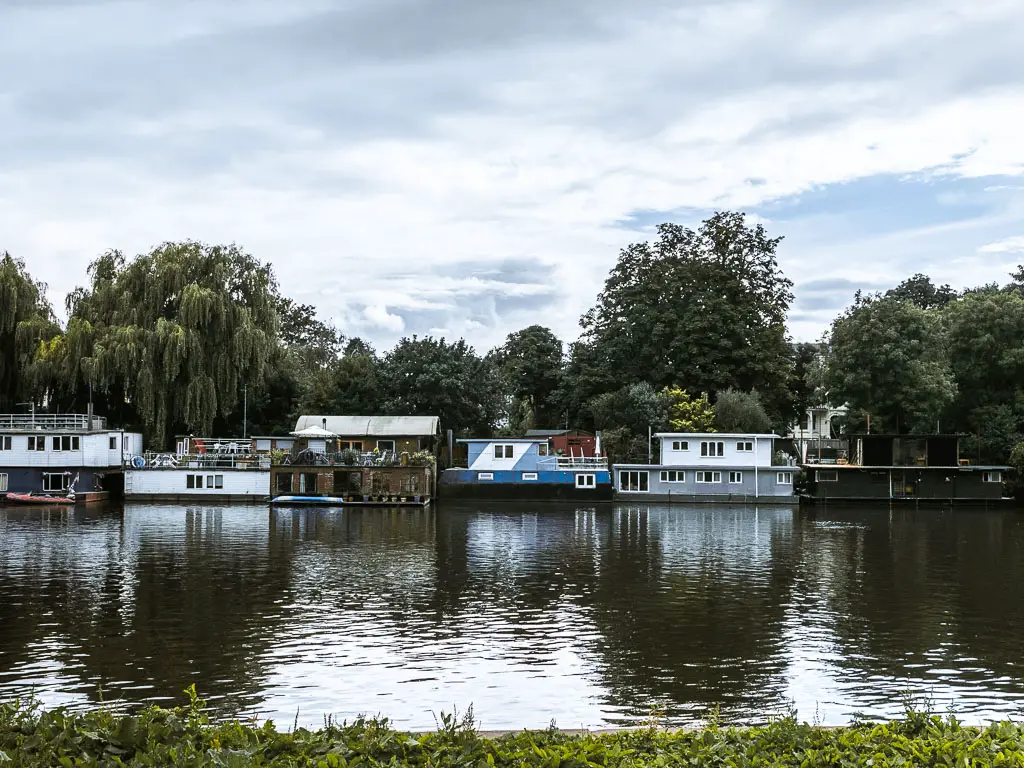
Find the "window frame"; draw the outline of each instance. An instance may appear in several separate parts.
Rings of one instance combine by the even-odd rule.
[[[720,484],[722,481],[722,473],[718,470],[698,470],[696,473],[695,482],[698,484]]]
[[[619,490],[632,493],[650,493],[650,488],[649,471],[645,470],[639,470],[619,469]],[[628,481],[635,475],[635,488],[633,483]],[[624,476],[627,477],[627,483],[623,483]]]
[[[27,439],[27,450],[33,452],[44,452],[46,449],[46,436],[42,435],[30,435]]]
[[[110,435],[112,436],[108,436],[108,450],[118,450],[117,440],[118,442],[118,436],[114,435]]]
[[[819,483],[835,483],[839,481],[839,471],[835,469],[827,470],[819,469],[815,471],[815,480]]]
[[[592,473],[577,473],[575,476],[575,487],[579,489],[592,489],[596,488],[596,475]]]
[[[186,476],[186,489],[195,489],[195,475],[189,472]]]
[[[677,484],[686,482],[685,478],[686,470],[660,470],[660,482]]]
[[[549,446],[547,442],[538,443],[538,456],[545,457],[549,455]]]
[[[521,477],[522,481],[537,481],[539,477],[538,472],[522,472]]]
[[[724,441],[705,440],[707,441],[701,441],[701,458],[724,458]]]
[[[215,474],[214,477],[215,484],[214,487],[216,489],[223,489],[224,485],[224,474]]]
[[[477,481],[494,481],[494,472],[477,472]]]
[[[982,483],[1002,483],[1002,471],[984,471],[982,474]]]
[[[42,472],[43,486],[43,490],[47,492],[63,491],[67,491],[70,486],[71,480],[67,473],[56,473]],[[52,481],[47,478],[62,478],[58,487],[53,487]]]
[[[4,472],[0,472],[0,492],[8,492],[8,473]]]
[[[793,485],[793,473],[790,471],[781,471],[777,472],[776,483],[778,485]]]
[[[493,457],[496,459],[510,459],[514,458],[514,444],[499,443],[494,444]]]
[[[382,453],[386,451],[390,451],[394,452],[397,448],[396,441],[393,439],[377,439],[377,448],[378,452]],[[383,447],[381,443],[390,443],[390,448]]]
[[[730,485],[743,484],[743,472],[740,470],[730,470],[729,473],[729,481],[728,481]]]
[[[751,453],[754,452],[753,441],[744,440],[740,440],[736,442],[736,451],[740,453]]]
[[[688,451],[688,441],[684,440],[673,440],[671,443],[671,450],[676,451]]]

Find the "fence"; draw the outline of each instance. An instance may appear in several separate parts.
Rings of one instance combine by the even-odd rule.
[[[36,414],[0,414],[0,430],[60,432],[65,431],[89,431],[90,427],[88,414],[56,414],[38,413]],[[95,431],[103,431],[107,429],[105,417],[93,416],[91,429]]]

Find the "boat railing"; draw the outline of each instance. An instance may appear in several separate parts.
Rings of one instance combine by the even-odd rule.
[[[24,431],[60,432],[65,431],[86,432],[90,430],[97,431],[106,431],[106,418],[93,415],[91,423],[88,414],[58,414],[36,413],[34,414],[0,414],[0,430]]]
[[[587,469],[599,471],[608,469],[608,461],[607,457],[580,457],[551,456],[538,458],[538,467],[542,470],[566,470]]]
[[[245,453],[219,453],[181,454],[166,452],[147,452],[141,455],[131,457],[127,463],[135,469],[168,470],[195,469],[224,469],[269,470],[271,465],[270,455]]]

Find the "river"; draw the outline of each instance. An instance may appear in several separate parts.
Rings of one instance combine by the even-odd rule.
[[[856,716],[898,716],[907,700],[975,722],[1024,714],[1024,516],[1016,511],[880,509],[801,509],[480,503],[442,505],[432,509],[274,510],[257,506],[179,506],[143,504],[82,510],[0,508],[0,700],[32,694],[45,705],[183,703],[182,690],[192,682],[217,714],[319,726],[328,712],[340,719],[380,713],[402,728],[430,729],[441,712],[473,710],[480,728],[616,726],[651,720],[677,726],[699,723],[715,710],[727,722],[760,722],[795,709],[802,719],[837,725]]]

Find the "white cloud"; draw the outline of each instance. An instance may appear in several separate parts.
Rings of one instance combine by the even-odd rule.
[[[1024,252],[1024,236],[1014,236],[981,246],[977,251],[981,253],[1003,253]]]
[[[540,321],[570,340],[622,245],[642,235],[611,226],[637,211],[689,210],[689,224],[710,208],[747,207],[880,175],[908,175],[937,189],[967,178],[1024,175],[1024,77],[1024,7],[1019,3],[899,2],[841,6],[758,0],[681,6],[604,2],[559,5],[530,21],[529,8],[497,25],[476,19],[493,39],[458,38],[461,21],[441,21],[434,37],[409,26],[410,5],[354,3],[324,18],[321,5],[259,3],[252,17],[223,2],[190,6],[184,18],[159,3],[112,23],[113,4],[77,12],[73,37],[59,7],[19,11],[18,39],[42,39],[38,52],[5,35],[1,9],[0,64],[25,75],[0,87],[0,116],[13,149],[0,149],[0,246],[27,259],[34,274],[50,283],[54,303],[83,278],[86,263],[108,247],[137,252],[169,238],[235,241],[275,265],[284,290],[335,318],[343,331],[387,344],[398,334],[443,329],[485,348],[521,326]],[[903,278],[895,269],[926,262],[938,273],[985,242],[1009,236],[1024,216],[1018,208],[979,213],[955,250],[916,224],[879,238],[869,227],[851,239],[836,220],[815,212],[815,232],[801,225],[799,204],[791,217],[769,215],[768,232],[788,235],[780,254],[791,277],[860,274],[867,281]],[[139,27],[167,20],[149,47],[134,44]],[[485,264],[513,260],[514,273],[489,274]],[[957,262],[953,276],[972,281],[978,270]],[[1005,181],[987,186],[1010,188],[1004,207],[1024,191]],[[828,318],[800,324],[804,337]],[[349,35],[342,46],[326,32]],[[89,28],[103,33],[90,45]]]

